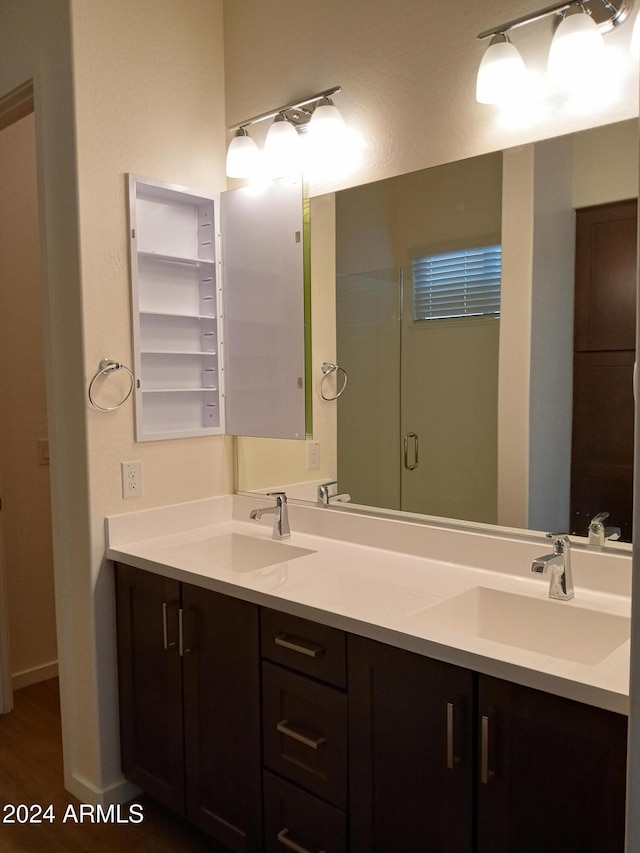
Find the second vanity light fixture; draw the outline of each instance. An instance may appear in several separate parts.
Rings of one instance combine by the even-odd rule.
[[[274,178],[302,171],[302,135],[306,134],[310,143],[319,151],[326,148],[338,147],[345,130],[344,119],[330,98],[341,91],[341,87],[336,86],[330,89],[285,105],[233,125],[228,128],[234,135],[227,152],[226,173],[231,178],[252,178],[258,170],[261,156],[265,159],[265,171]],[[252,125],[269,119],[273,120],[266,137],[263,156],[256,145],[246,129]]]
[[[544,18],[553,17],[555,29],[548,56],[547,71],[549,83],[557,89],[568,91],[595,72],[604,52],[604,43],[602,34],[622,24],[629,16],[635,0],[566,0],[484,31],[476,37],[481,40],[492,38],[482,60],[477,76],[476,98],[479,103],[498,104],[507,102],[524,90],[527,71],[520,53],[510,40],[509,33],[513,30]]]

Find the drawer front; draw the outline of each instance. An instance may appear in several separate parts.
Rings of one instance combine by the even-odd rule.
[[[264,807],[265,853],[285,853],[289,850],[300,853],[347,853],[347,830],[345,813],[295,786],[265,771],[264,776]]]
[[[269,660],[339,687],[346,688],[346,636],[343,631],[290,615],[263,608],[261,614],[262,657]]]
[[[347,699],[346,694],[264,661],[263,666],[263,753],[265,766],[341,808],[345,808],[347,800]]]

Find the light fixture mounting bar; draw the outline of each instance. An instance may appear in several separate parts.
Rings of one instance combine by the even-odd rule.
[[[508,31],[535,21],[560,13],[576,6],[587,5],[595,0],[565,0],[565,2],[559,2],[527,15],[512,20],[486,30],[478,34],[477,39],[481,40],[493,36],[506,33]],[[601,21],[596,20],[599,26],[604,25],[605,28],[612,28],[623,22],[627,17],[633,5],[633,0],[619,0],[615,6],[610,0],[598,0],[610,14],[605,20]]]
[[[336,86],[324,91],[300,100],[295,101],[275,109],[242,121],[228,127],[228,130],[232,132],[256,123],[273,118],[284,112],[305,106],[331,96],[340,92],[342,87]]]

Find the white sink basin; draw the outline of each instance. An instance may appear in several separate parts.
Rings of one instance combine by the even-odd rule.
[[[295,559],[315,552],[314,551],[271,539],[265,539],[234,533],[230,533],[189,542],[184,544],[171,546],[165,550],[172,553],[179,559],[203,563],[213,569],[245,573]]]
[[[630,620],[625,617],[581,608],[572,603],[530,597],[483,587],[476,587],[441,603],[414,613],[410,618],[421,622],[425,627],[431,626],[470,636],[498,642],[532,652],[583,664],[594,665],[600,662],[630,638]]]

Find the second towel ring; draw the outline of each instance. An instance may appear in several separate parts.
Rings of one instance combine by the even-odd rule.
[[[91,405],[97,410],[106,412],[113,411],[119,408],[128,400],[132,393],[134,385],[134,378],[131,370],[122,363],[109,358],[105,358],[100,361],[99,366],[89,385],[88,392],[88,398]],[[122,400],[114,406],[107,407],[97,404],[93,398],[93,390],[96,380],[101,376],[107,376],[113,372],[123,369],[129,376],[130,382],[129,388]]]
[[[321,367],[323,374],[320,384],[320,396],[326,401],[334,401],[343,393],[347,386],[348,376],[346,370],[335,363],[328,363],[324,362]],[[324,392],[324,386],[327,379],[334,373],[336,374],[336,392],[334,396],[326,396]],[[343,373],[343,380],[342,387],[337,391],[337,375],[339,371]]]

